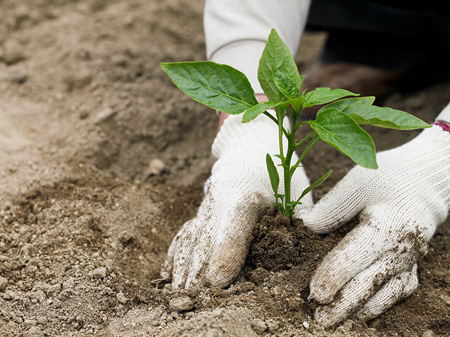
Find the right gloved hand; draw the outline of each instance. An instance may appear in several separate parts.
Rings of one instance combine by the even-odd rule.
[[[172,288],[191,288],[206,285],[221,287],[229,285],[238,274],[247,254],[254,226],[262,215],[264,208],[276,204],[266,167],[265,159],[267,152],[271,155],[278,153],[278,132],[277,125],[263,114],[248,124],[241,123],[242,116],[229,116],[225,121],[212,146],[213,155],[218,159],[212,169],[211,175],[205,185],[205,195],[196,217],[185,223],[171,243],[167,257],[162,267],[161,276],[165,279],[172,279]],[[299,167],[292,178],[292,199],[296,200],[309,183],[303,168]],[[309,193],[302,200],[304,206],[312,206],[312,198]]]
[[[316,310],[315,319],[322,325],[327,328],[337,324],[353,314],[361,320],[370,320],[387,310],[400,300],[410,295],[418,285],[417,264],[428,250],[428,244],[438,225],[444,221],[450,208],[450,134],[438,125],[425,130],[413,140],[397,148],[381,152],[377,154],[378,170],[372,170],[358,166],[352,169],[338,184],[311,209],[304,209],[299,213],[306,227],[317,233],[328,233],[335,230],[361,212],[359,224],[325,257],[312,278],[310,285],[311,297],[322,305]]]

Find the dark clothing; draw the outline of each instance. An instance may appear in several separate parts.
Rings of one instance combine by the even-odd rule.
[[[312,0],[307,26],[307,30],[324,30],[328,32],[328,36],[321,59],[322,62],[346,62],[363,64],[382,68],[420,72],[424,71],[435,77],[450,76],[450,0],[428,0],[421,2],[408,1],[368,0]]]

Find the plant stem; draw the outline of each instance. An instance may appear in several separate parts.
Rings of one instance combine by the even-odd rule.
[[[279,158],[281,161],[281,165],[284,171],[286,168],[286,163],[284,155],[283,146],[283,133],[288,139],[288,134],[285,130],[283,126],[284,114],[280,110],[276,109],[276,120],[278,127],[278,131],[279,153]],[[284,214],[285,214],[285,209],[284,205],[285,199],[284,200],[282,198],[281,203],[281,207],[280,211]],[[273,119],[275,119],[270,114],[266,114]],[[286,192],[285,194],[285,198],[287,197]]]
[[[283,146],[283,140],[282,142],[283,136],[283,114],[282,114],[277,111],[278,132],[278,136],[280,156],[281,161],[283,166],[285,165]],[[288,137],[288,135],[285,136]]]
[[[266,111],[264,112],[263,113],[263,114],[270,118],[273,122],[279,126],[278,119],[274,117],[269,113]],[[286,129],[282,126],[282,131],[285,136],[288,137],[288,134]]]
[[[284,190],[285,194],[284,203],[284,207],[285,215],[289,215],[289,208],[288,204],[291,202],[290,197],[290,175],[289,173],[290,163],[292,155],[288,148],[288,152],[286,158],[286,164],[284,168],[283,166],[284,178]]]
[[[296,132],[303,124],[307,124],[308,122],[297,122],[300,111],[289,111],[278,109],[276,109],[276,118],[267,112],[264,112],[269,118],[277,124],[278,128],[279,149],[280,153],[278,157],[281,161],[281,165],[283,169],[284,198],[281,199],[279,210],[290,220],[294,211],[295,206],[300,200],[300,199],[295,202],[291,202],[291,180],[296,169],[312,146],[318,142],[319,138],[315,131],[309,134],[297,143],[295,136]],[[310,139],[312,139],[297,161],[292,167],[291,165],[292,158],[296,150]],[[288,111],[292,119],[293,125],[291,130],[287,131],[283,126],[283,121],[286,115]],[[288,142],[286,151],[286,155],[284,155],[283,139],[283,135],[285,136]],[[278,199],[276,190],[274,191],[277,199]]]
[[[290,172],[291,164],[292,157],[295,151],[295,134],[293,131],[288,138],[288,145],[286,157],[286,164],[284,167],[284,176],[285,198],[285,203],[286,215],[291,216],[293,212],[293,207],[289,205],[291,201],[291,194],[290,196],[291,188],[291,176]]]

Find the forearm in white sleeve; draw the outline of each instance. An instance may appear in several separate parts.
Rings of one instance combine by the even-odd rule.
[[[243,72],[248,78],[256,93],[263,93],[257,78],[257,71],[260,58],[272,28],[275,28],[294,56],[297,51],[307,18],[311,0],[206,0],[204,15],[204,24],[207,58],[218,63],[228,64]]]

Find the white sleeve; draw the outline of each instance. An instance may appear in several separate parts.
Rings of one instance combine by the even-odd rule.
[[[294,56],[297,51],[306,22],[311,0],[206,0],[204,15],[204,24],[207,58],[215,62],[231,65],[241,71],[249,78],[250,82],[256,93],[263,93],[257,78],[257,71],[260,58],[272,28],[275,28]]]
[[[441,112],[436,118],[436,120],[447,121],[445,122],[450,122],[450,102]]]

